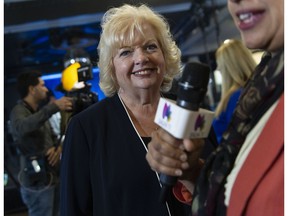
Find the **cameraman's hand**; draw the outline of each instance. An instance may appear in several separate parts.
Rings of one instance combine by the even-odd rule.
[[[173,176],[177,176],[181,179],[192,181],[197,177],[198,173],[201,168],[202,162],[199,158],[204,144],[204,139],[193,139],[195,140],[185,139],[183,140],[177,139],[172,136],[167,132],[161,128],[152,134],[152,139],[148,146],[148,151],[146,155],[146,158],[151,168],[157,172],[168,175]]]
[[[60,156],[62,152],[62,147],[60,146],[56,147],[54,146],[50,148],[49,148],[47,152],[46,153],[47,158],[49,163],[51,166],[55,166],[56,164],[60,162]]]
[[[63,96],[63,97],[59,99],[54,101],[54,103],[58,106],[61,111],[72,111],[73,105],[73,99],[69,97]]]

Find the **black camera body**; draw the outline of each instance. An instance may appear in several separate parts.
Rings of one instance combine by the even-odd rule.
[[[69,92],[66,93],[66,96],[69,97],[73,98],[73,106],[72,110],[73,114],[71,115],[74,115],[80,112],[88,107],[93,104],[97,102],[98,102],[98,95],[90,90],[91,89],[91,85],[87,83],[83,83],[85,84],[85,87],[80,89]]]
[[[77,69],[78,77],[78,82],[82,82],[81,81],[85,82],[89,80],[92,80],[93,78],[92,65],[90,64],[86,64],[80,63],[81,67]]]

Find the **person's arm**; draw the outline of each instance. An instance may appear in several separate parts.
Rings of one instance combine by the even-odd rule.
[[[24,136],[23,135],[36,130],[42,126],[52,115],[60,110],[66,110],[68,111],[72,109],[72,102],[71,98],[65,97],[63,97],[49,104],[48,104],[43,107],[38,111],[34,113],[33,113],[28,109],[23,106],[25,105],[18,105],[14,107],[12,111],[10,116],[12,125],[13,125],[14,131],[16,133],[20,136]]]
[[[196,139],[192,140],[188,139],[180,140],[173,137],[168,133],[162,129],[160,129],[152,134],[152,139],[148,146],[148,151],[146,155],[146,158],[151,168],[157,172],[160,173],[172,176],[179,176],[178,181],[173,188],[173,194],[179,201],[187,204],[191,204],[193,197],[194,186],[197,179],[205,162],[205,160],[210,154],[218,145],[216,137],[213,128],[212,128],[209,135],[206,139]]]
[[[13,125],[13,129],[19,136],[23,136],[23,135],[36,130],[42,126],[50,117],[53,113],[57,112],[60,109],[55,105],[57,104],[51,104],[47,105],[37,112],[31,114],[31,111],[20,105],[18,105],[12,110],[10,118],[11,118],[11,124]]]
[[[179,179],[176,184],[172,189],[174,196],[181,202],[189,205],[192,203],[193,197],[195,178],[196,180],[204,164],[204,160],[201,160],[200,158],[199,163],[198,171],[194,172],[194,176],[189,180],[181,180]]]

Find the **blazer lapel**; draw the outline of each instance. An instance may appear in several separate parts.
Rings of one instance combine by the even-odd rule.
[[[260,181],[275,159],[279,154],[283,147],[284,143],[284,94],[282,94],[279,103],[270,117],[263,130],[253,147],[242,167],[236,179],[232,189],[230,202],[227,210],[228,216],[231,215],[235,216],[237,215],[241,215],[245,209],[249,199]]]

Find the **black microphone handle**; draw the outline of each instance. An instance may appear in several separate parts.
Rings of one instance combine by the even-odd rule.
[[[190,62],[185,65],[182,77],[179,83],[177,96],[177,100],[176,104],[180,107],[184,108],[191,111],[199,111],[200,104],[203,100],[205,96],[209,79],[210,69],[208,65],[197,62]],[[159,199],[161,203],[165,203],[167,201],[168,193],[171,192],[172,187],[176,184],[178,178],[175,176],[171,176],[165,175],[160,173],[160,181],[162,186]]]
[[[169,191],[170,193],[172,188],[176,183],[178,178],[176,176],[172,176],[166,175],[160,173],[160,182],[162,183],[162,187],[160,192],[160,196],[159,199],[161,203],[165,203],[167,199]],[[199,104],[192,104],[186,101],[182,100],[177,100],[177,102],[176,104],[181,107],[185,108],[192,111],[198,111],[199,109]]]
[[[162,183],[162,187],[160,193],[159,200],[161,203],[165,203],[167,200],[168,195],[171,191],[172,187],[176,184],[178,178],[176,176],[172,176],[166,175],[160,173],[160,182]]]

